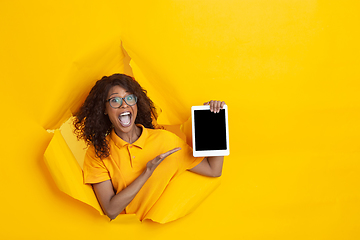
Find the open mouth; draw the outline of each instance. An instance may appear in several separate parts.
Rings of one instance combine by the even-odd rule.
[[[123,127],[129,127],[131,124],[131,119],[132,115],[130,111],[126,111],[126,112],[121,113],[118,119],[119,119],[120,123]]]

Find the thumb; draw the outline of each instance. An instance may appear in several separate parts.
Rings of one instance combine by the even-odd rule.
[[[154,160],[155,165],[156,164],[160,162],[164,159],[164,154],[162,154],[158,155]]]

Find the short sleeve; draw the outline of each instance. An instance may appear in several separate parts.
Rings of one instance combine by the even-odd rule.
[[[181,139],[179,137],[179,146],[181,147],[181,151],[179,151],[183,154],[180,157],[180,163],[179,170],[182,171],[188,170],[198,165],[204,158],[202,157],[194,157],[192,148],[185,142]]]
[[[95,152],[94,146],[90,146],[86,153],[84,161],[83,169],[84,175],[84,183],[87,184],[92,184],[102,182],[110,179],[109,172],[106,167],[104,163],[101,159],[96,157]]]

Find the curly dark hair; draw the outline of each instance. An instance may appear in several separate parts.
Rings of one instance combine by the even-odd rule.
[[[131,77],[124,74],[114,74],[110,76],[104,76],[101,80],[97,81],[95,85],[91,90],[85,101],[75,116],[73,124],[75,128],[74,132],[79,140],[83,139],[86,143],[88,145],[92,144],[95,149],[96,156],[102,159],[108,157],[110,153],[109,145],[106,136],[111,132],[113,127],[108,115],[105,114],[107,96],[110,89],[114,86],[119,86],[123,88],[127,91],[137,96],[137,104],[138,112],[135,120],[135,124],[142,124],[144,127],[154,129],[153,118],[156,120],[157,117],[156,110],[153,103],[147,95],[147,91],[141,87],[137,81]]]

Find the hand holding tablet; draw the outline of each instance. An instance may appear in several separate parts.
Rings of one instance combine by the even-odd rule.
[[[212,112],[219,113],[220,109],[221,109],[226,105],[224,101],[216,101],[212,100],[207,102],[206,102],[202,105],[209,105],[210,107],[210,111]]]
[[[202,106],[194,106],[191,108],[192,114],[192,130],[193,150],[193,154],[195,157],[216,156],[225,156],[229,155],[229,142],[228,119],[228,109],[224,102],[216,101],[211,101]]]

